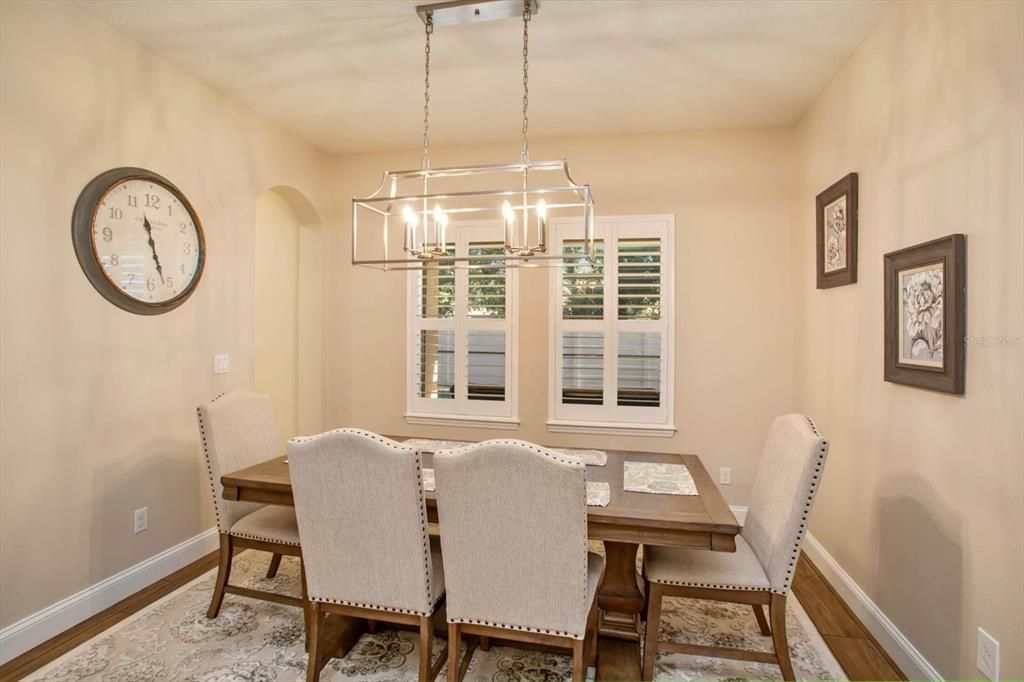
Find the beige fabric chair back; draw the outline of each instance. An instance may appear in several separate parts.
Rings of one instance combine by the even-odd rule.
[[[765,571],[772,591],[784,595],[788,593],[827,454],[828,446],[810,417],[798,414],[789,414],[775,418],[771,428],[760,461],[742,534],[757,556]]]
[[[523,441],[493,440],[457,450],[438,452],[434,457],[438,507],[447,594],[447,615],[449,622],[474,623],[583,638],[589,606],[587,595],[587,535],[585,465]]]
[[[371,433],[353,429],[340,429],[315,436],[290,440],[288,446],[290,472],[310,600],[429,615],[439,594],[430,584],[433,575],[420,456],[416,450]]]
[[[243,391],[230,391],[197,408],[200,436],[213,498],[218,529],[225,534],[242,517],[264,506],[260,504],[234,502],[222,498],[221,475],[280,455],[280,438],[269,396]]]

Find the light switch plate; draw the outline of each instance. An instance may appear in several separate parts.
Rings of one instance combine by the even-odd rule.
[[[990,680],[999,680],[1000,644],[994,638],[981,628],[979,627],[977,631],[977,660],[976,665],[978,670]]]
[[[727,485],[731,484],[731,468],[727,467],[721,467],[720,470],[720,484]]]
[[[229,354],[216,354],[214,357],[214,374],[224,374],[229,372],[230,367]]]

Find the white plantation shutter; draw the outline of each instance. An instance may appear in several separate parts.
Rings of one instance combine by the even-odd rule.
[[[505,419],[514,417],[514,391],[509,381],[513,366],[514,278],[503,261],[502,227],[500,223],[466,223],[450,224],[448,252],[456,255],[495,256],[493,261],[485,261],[468,268],[464,266],[448,266],[409,273],[409,366],[411,370],[407,417],[489,417]]]
[[[643,216],[634,218],[598,218],[595,225],[596,256],[592,264],[568,263],[552,273],[552,285],[560,295],[552,304],[551,423],[636,424],[670,427],[672,413],[671,394],[672,339],[671,335],[672,253],[670,216]],[[566,254],[581,253],[582,224],[568,222],[557,225],[554,246]]]

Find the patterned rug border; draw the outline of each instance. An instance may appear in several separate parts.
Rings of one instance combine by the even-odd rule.
[[[31,673],[30,677],[37,678],[62,665],[66,660],[78,655],[101,638],[114,635],[145,617],[169,601],[193,588],[216,572],[217,568],[212,568],[193,579],[78,645],[64,654]],[[848,679],[845,671],[836,658],[795,594],[791,592],[787,602],[799,624],[817,651],[826,658],[825,665],[832,671],[842,673],[833,679]],[[234,555],[239,559],[242,555],[259,556],[260,552],[252,550],[245,550]]]

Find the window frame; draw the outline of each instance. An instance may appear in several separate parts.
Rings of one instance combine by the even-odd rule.
[[[674,214],[595,216],[594,239],[603,242],[604,263],[603,284],[603,315],[601,320],[564,320],[562,316],[562,267],[552,268],[549,283],[549,368],[548,431],[557,432],[664,437],[672,437],[676,431],[674,423],[675,330],[674,284],[675,280]],[[660,315],[658,320],[618,320],[618,282],[619,241],[626,239],[655,238],[661,239]],[[653,332],[661,333],[660,399],[658,407],[619,406],[617,397],[619,333],[628,332]],[[563,332],[574,331],[600,331],[603,335],[603,399],[600,405],[562,404],[562,354]],[[560,253],[566,240],[582,239],[583,220],[563,219],[552,222],[551,248]]]
[[[406,282],[406,423],[413,424],[459,426],[499,429],[517,429],[519,424],[517,379],[518,373],[518,277],[517,268],[505,266],[505,319],[471,318],[467,314],[469,294],[469,269],[454,264],[455,284],[454,311],[452,318],[422,318],[419,314],[420,301],[419,283],[422,270],[409,270]],[[468,371],[469,367],[468,338],[469,331],[501,330],[505,332],[505,400],[469,400],[468,395]],[[455,399],[421,398],[418,393],[417,355],[422,330],[452,330],[455,338]],[[452,221],[448,228],[448,243],[454,245],[457,254],[464,255],[471,243],[503,243],[503,224],[499,221]]]

